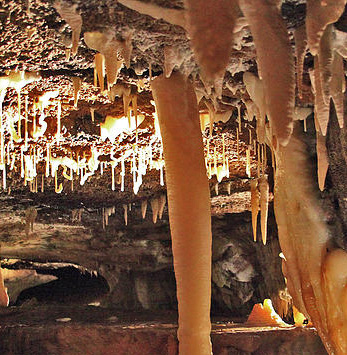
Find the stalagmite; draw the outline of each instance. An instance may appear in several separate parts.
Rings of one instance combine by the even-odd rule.
[[[152,217],[153,223],[156,223],[157,221],[159,210],[159,202],[158,198],[153,198],[150,200],[150,204],[152,209]]]
[[[262,0],[240,0],[239,5],[250,26],[256,49],[258,62],[258,71],[260,71],[264,87],[265,96],[268,116],[275,136],[280,144],[285,145],[287,144],[291,135],[293,127],[293,116],[295,92],[295,85],[294,62],[291,45],[289,39],[286,26],[281,16],[280,11],[276,3],[272,2],[265,2]],[[274,65],[274,63],[281,63],[281,65]]]
[[[305,325],[305,320],[307,323],[307,319],[304,314],[302,314],[294,305],[293,308],[293,316],[295,324],[295,326],[300,327],[306,326]]]
[[[230,54],[232,47],[232,39],[234,26],[239,13],[239,9],[236,0],[221,0],[217,1],[193,0],[185,0],[185,5],[187,13],[187,30],[192,43],[192,47],[196,60],[200,67],[202,76],[212,83],[218,78],[224,75],[225,69],[229,61]]]
[[[267,236],[267,226],[268,212],[269,190],[269,185],[267,179],[268,178],[264,175],[258,179],[258,188],[260,192],[260,208],[261,222],[261,226],[262,240],[264,245],[266,244]]]
[[[175,273],[177,285],[177,292],[179,316],[179,325],[178,334],[180,355],[210,355],[212,351],[210,337],[211,326],[210,319],[211,273],[211,221],[209,187],[205,168],[203,144],[200,129],[197,104],[193,86],[181,74],[175,73],[168,79],[159,77],[152,81],[153,94],[157,107],[164,151],[169,212]]]
[[[105,68],[105,58],[103,54],[99,53],[96,53],[94,59],[94,64],[97,75],[97,78],[99,82],[101,92],[105,91],[104,90],[104,86]]]
[[[250,315],[249,316],[246,322],[247,325],[255,327],[265,326],[274,327],[290,327],[290,325],[286,324],[281,318],[275,311],[273,307],[272,303],[270,299],[265,299],[263,304],[259,303],[255,304]]]
[[[317,55],[320,42],[320,40],[327,25],[336,22],[342,14],[345,8],[346,0],[326,0],[322,1],[312,0],[307,0],[306,21],[306,27],[308,42],[309,49],[312,55]]]
[[[306,52],[307,46],[307,42],[306,29],[305,25],[301,25],[301,26],[295,29],[294,32],[295,43],[296,65],[296,79],[298,95],[299,98],[302,98],[303,90],[303,78],[304,60]]]
[[[147,206],[147,200],[143,200],[141,203],[141,211],[142,217],[144,220],[146,216]]]
[[[260,193],[258,189],[258,183],[256,179],[250,181],[251,193],[251,203],[252,221],[253,239],[255,243],[257,239],[257,222],[259,210],[260,202]]]
[[[317,172],[319,189],[322,191],[324,190],[326,175],[328,170],[329,164],[328,156],[327,152],[326,143],[326,139],[320,132],[316,132],[316,139],[317,161]]]

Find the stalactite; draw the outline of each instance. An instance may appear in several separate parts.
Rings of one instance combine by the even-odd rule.
[[[260,177],[261,159],[260,148],[260,144],[257,144],[257,177]]]
[[[291,45],[289,39],[286,26],[281,16],[279,8],[276,4],[259,0],[240,0],[239,5],[250,26],[257,53],[258,65],[258,71],[260,71],[263,83],[268,117],[275,136],[280,144],[285,145],[287,144],[291,135],[293,127],[293,116],[295,92],[295,85],[294,62]],[[275,65],[272,63],[281,63],[281,65]]]
[[[239,12],[237,1],[233,0],[224,0],[208,2],[201,0],[185,0],[185,4],[187,11],[187,30],[192,43],[192,48],[197,61],[201,69],[202,75],[208,81],[214,82],[214,80],[224,75],[225,69],[229,61],[230,54],[232,47],[232,39],[235,22]]]
[[[267,237],[267,226],[268,214],[269,192],[269,185],[267,179],[268,178],[264,175],[258,179],[258,188],[260,192],[260,208],[261,222],[261,226],[262,240],[264,245],[266,245]]]
[[[307,0],[306,11],[306,29],[309,49],[312,55],[317,55],[319,48],[320,40],[327,25],[336,22],[342,14],[345,8],[346,0],[326,0],[322,1],[312,0]]]
[[[252,101],[256,106],[256,111],[248,105],[249,114],[253,116],[255,114],[257,122],[256,133],[257,131],[257,139],[259,143],[265,143],[265,119],[267,111],[265,94],[264,87],[262,80],[253,74],[246,71],[243,75],[243,81],[246,87],[246,89]]]
[[[240,160],[240,156],[239,141],[239,131],[237,127],[236,131],[236,135],[237,151],[237,157],[238,161]]]
[[[239,105],[237,106],[238,114],[238,129],[241,134],[241,106]]]
[[[72,79],[73,83],[74,93],[74,107],[77,108],[78,101],[79,97],[79,93],[81,88],[82,83],[82,79],[79,77],[73,77]]]
[[[276,153],[276,168],[274,206],[281,248],[287,260],[282,262],[284,275],[288,280],[287,284],[288,290],[293,298],[294,304],[302,313],[312,321],[329,353],[334,354],[327,326],[327,320],[330,316],[326,308],[322,286],[322,264],[327,252],[328,231],[322,216],[312,178],[315,175],[311,172],[309,161],[306,155],[306,148],[298,137],[300,131],[296,131],[287,147],[281,147]]]
[[[141,211],[142,217],[144,220],[146,216],[147,206],[148,203],[147,200],[143,200],[141,203]]]
[[[344,127],[344,95],[346,88],[344,70],[343,58],[339,53],[335,51],[333,56],[332,69],[332,77],[330,85],[331,96],[333,100],[336,112],[336,113],[340,128]]]
[[[296,79],[298,95],[299,98],[302,98],[303,90],[303,78],[304,60],[306,52],[307,46],[307,40],[306,29],[305,25],[301,25],[301,26],[295,29],[294,32],[295,45],[296,63]]]
[[[59,99],[57,106],[57,126],[56,139],[58,143],[60,141],[61,127],[61,102]]]
[[[160,221],[162,218],[163,214],[166,203],[166,196],[167,195],[163,194],[159,196],[159,216],[158,214]]]
[[[124,204],[123,203],[124,215],[124,219],[125,225],[128,225],[128,205]]]
[[[130,64],[132,51],[133,49],[132,42],[133,30],[127,30],[123,35],[123,39],[119,41],[119,51],[121,56],[123,57],[126,68],[130,68]]]
[[[105,91],[104,90],[104,86],[105,68],[105,59],[104,55],[100,53],[96,53],[94,59],[94,64],[97,75],[97,78],[99,82],[101,92]]]
[[[251,164],[250,157],[251,151],[249,150],[251,150],[250,146],[248,146],[246,152],[246,174],[249,179],[251,176]]]
[[[180,74],[174,72],[169,79],[159,77],[152,81],[153,96],[156,101],[164,151],[170,223],[177,289],[179,320],[178,338],[179,342],[179,354],[184,355],[210,355],[212,351],[210,337],[211,326],[210,319],[211,279],[211,222],[209,188],[204,162],[204,153],[199,121],[198,109],[194,89],[190,82]]]
[[[328,170],[329,164],[328,156],[327,152],[326,143],[326,139],[320,132],[316,132],[316,139],[317,161],[317,172],[319,189],[322,191],[324,190],[326,175]]]
[[[78,46],[82,25],[82,19],[81,15],[77,11],[77,5],[72,6],[68,3],[64,1],[55,1],[54,6],[63,20],[65,20],[71,28],[72,32],[72,48],[71,50],[73,55],[76,55],[78,50]]]
[[[120,172],[121,178],[121,189],[122,193],[124,191],[124,187],[125,173],[125,163],[123,158],[121,161],[121,174]]]
[[[315,120],[319,123],[319,127],[316,126],[316,131],[320,130],[325,137],[327,130],[329,120],[330,104],[328,104],[324,101],[324,97],[320,73],[318,60],[317,55],[314,59],[314,70],[310,72],[311,83],[312,85],[312,89],[314,93],[315,101],[314,107],[315,113]]]
[[[255,243],[257,239],[257,222],[259,210],[260,202],[260,193],[258,189],[258,183],[256,179],[250,181],[251,193],[251,205],[252,219],[252,223],[253,237]]]
[[[157,221],[159,210],[159,202],[158,198],[153,198],[150,200],[150,204],[152,209],[152,217],[153,223],[156,223]]]
[[[105,63],[107,76],[108,90],[114,84],[116,83],[118,74],[124,60],[119,61],[117,55],[119,47],[119,41],[115,37],[115,33],[110,30],[103,32],[88,32],[84,33],[84,39],[88,47],[97,51],[104,55],[105,59]]]
[[[179,69],[184,61],[184,57],[181,53],[179,47],[173,46],[165,46],[164,49],[164,71],[165,77],[169,78],[171,74],[175,67]]]
[[[59,194],[63,191],[63,185],[61,182],[58,186],[57,172],[56,170],[54,175],[55,185],[55,191],[58,195]]]
[[[320,41],[319,48],[317,56],[319,69],[320,79],[322,90],[322,96],[324,101],[326,105],[329,105],[330,99],[330,83],[332,75],[333,50],[333,25],[328,25],[324,31]]]

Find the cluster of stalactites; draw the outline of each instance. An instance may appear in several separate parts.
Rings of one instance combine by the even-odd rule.
[[[267,239],[267,225],[268,215],[269,193],[269,186],[268,181],[266,175],[259,177],[261,178],[250,180],[251,196],[251,201],[252,223],[253,236],[255,243],[257,239],[257,223],[259,210],[260,210],[261,222],[261,231],[262,241],[265,246]]]
[[[149,201],[152,211],[152,220],[154,224],[157,223],[158,217],[160,220],[162,219],[166,203],[166,194],[160,194],[159,196],[151,198]],[[106,207],[102,209],[102,221],[103,229],[105,230],[109,223],[109,217],[116,214],[116,209],[115,205],[110,207]],[[134,203],[130,203],[124,204],[122,206],[124,222],[125,225],[128,225],[128,221],[129,214],[133,208]],[[141,211],[142,219],[146,218],[148,202],[146,199],[141,201]]]
[[[84,40],[88,47],[99,52],[95,56],[95,74],[94,78],[99,80],[99,83],[102,91],[104,88],[104,82],[105,72],[107,75],[107,83],[108,91],[117,82],[118,74],[124,63],[129,69],[132,50],[132,31],[125,33],[123,40],[116,39],[116,33],[109,29],[102,32],[86,32],[84,35]]]
[[[328,161],[325,136],[326,138],[330,114],[330,101],[332,100],[340,127],[343,128],[344,116],[344,95],[346,87],[345,82],[343,59],[342,55],[344,52],[340,50],[339,42],[336,31],[332,24],[327,23],[321,29],[322,33],[314,40],[314,34],[312,29],[317,26],[309,16],[306,25],[308,35],[306,39],[305,26],[297,30],[300,34],[295,37],[297,52],[302,53],[306,51],[308,42],[308,48],[314,56],[314,68],[309,71],[312,91],[314,95],[314,120],[316,131],[317,159],[318,163],[317,168],[318,181],[320,190],[324,190],[325,179],[328,168]],[[298,94],[302,95],[302,78],[300,76],[298,84]],[[299,56],[297,61],[298,69],[302,76],[302,61]]]

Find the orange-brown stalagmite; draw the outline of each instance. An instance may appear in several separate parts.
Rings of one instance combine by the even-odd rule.
[[[278,6],[277,1],[249,0],[239,0],[240,7],[246,18],[250,26],[256,48],[258,61],[258,71],[262,80],[263,80],[267,109],[272,128],[278,142],[283,145],[287,144],[292,133],[295,87],[294,60],[290,43],[286,27],[281,16]],[[281,63],[281,65],[274,65],[274,63]]]
[[[179,327],[178,334],[180,355],[211,355],[210,332],[211,328],[210,317],[211,277],[211,224],[209,186],[205,166],[203,146],[196,97],[193,86],[182,74],[175,73],[169,78],[160,77],[153,80],[152,87],[157,109],[162,137],[165,161],[167,189],[170,223],[176,280],[179,316]]]

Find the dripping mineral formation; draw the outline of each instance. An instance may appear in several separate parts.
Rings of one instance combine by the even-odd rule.
[[[346,265],[347,233],[347,156],[345,115],[347,39],[346,0],[266,0],[183,0],[55,1],[51,2],[3,0],[0,12],[1,51],[0,70],[0,172],[1,180],[0,235],[0,347],[3,353],[63,353],[119,353],[201,355],[232,353],[268,353],[281,342],[287,355],[300,348],[304,354],[342,355],[347,353]],[[45,339],[41,332],[47,328],[52,337],[46,342],[38,341],[38,348],[26,339]],[[267,345],[269,328],[276,334],[272,345]],[[66,322],[66,328],[58,327],[52,319]],[[230,322],[243,324],[229,332]],[[244,340],[245,332],[250,332],[251,342]],[[150,334],[142,338],[141,326]],[[216,316],[226,324],[215,323]]]

